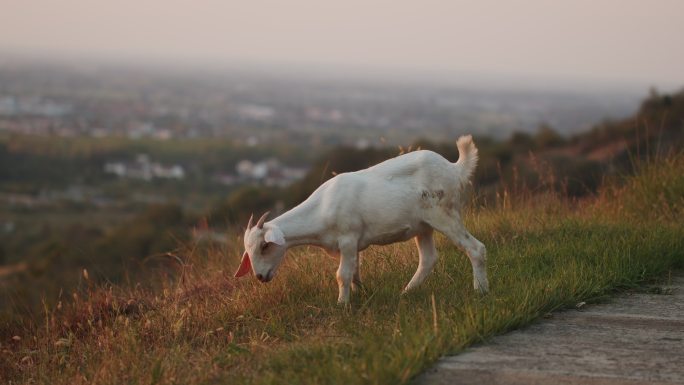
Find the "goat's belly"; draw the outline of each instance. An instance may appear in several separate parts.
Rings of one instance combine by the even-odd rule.
[[[391,231],[379,232],[375,234],[369,234],[362,239],[361,245],[362,250],[370,245],[385,245],[408,240],[414,237],[418,234],[425,231],[425,226],[421,224],[410,225],[412,224],[407,224]]]

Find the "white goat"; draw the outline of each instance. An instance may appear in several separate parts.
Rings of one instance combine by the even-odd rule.
[[[245,252],[235,276],[240,277],[252,271],[261,282],[271,281],[288,248],[301,245],[315,245],[323,248],[332,256],[340,256],[337,278],[339,289],[338,303],[349,303],[350,286],[354,289],[361,284],[358,253],[373,244],[383,245],[415,238],[419,254],[419,267],[404,290],[410,290],[422,283],[433,268],[438,257],[433,240],[433,229],[443,233],[457,246],[467,254],[472,265],[475,289],[483,293],[488,292],[488,281],[486,273],[486,250],[484,245],[468,233],[461,220],[462,192],[477,165],[478,151],[470,135],[458,138],[459,160],[454,164],[434,152],[422,150],[408,153],[386,161],[364,170],[340,174],[324,183],[304,202],[271,221],[264,223],[268,213],[264,214],[253,227],[251,217],[244,235]]]

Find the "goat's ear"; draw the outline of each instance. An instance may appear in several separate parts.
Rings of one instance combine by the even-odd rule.
[[[281,246],[285,245],[285,240],[283,232],[276,226],[270,226],[264,235],[264,240],[267,242],[271,242]]]
[[[251,271],[252,269],[251,262],[248,254],[246,250],[243,254],[242,259],[240,266],[236,272],[234,277],[241,277],[245,275]]]

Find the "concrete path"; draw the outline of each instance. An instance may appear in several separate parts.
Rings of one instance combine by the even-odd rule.
[[[416,383],[421,385],[432,384],[551,384],[555,385],[578,384],[598,385],[631,384],[684,384],[684,277],[681,273],[672,279],[671,285],[665,286],[664,294],[624,294],[611,299],[609,303],[585,306],[580,309],[559,312],[526,328],[493,338],[485,344],[473,347],[458,355],[443,358],[431,369],[417,378]]]

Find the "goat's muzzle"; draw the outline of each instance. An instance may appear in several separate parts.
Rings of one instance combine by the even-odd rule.
[[[266,275],[258,274],[256,274],[256,277],[260,282],[265,283],[270,282],[273,277],[272,273],[271,275],[271,270],[269,270]]]

